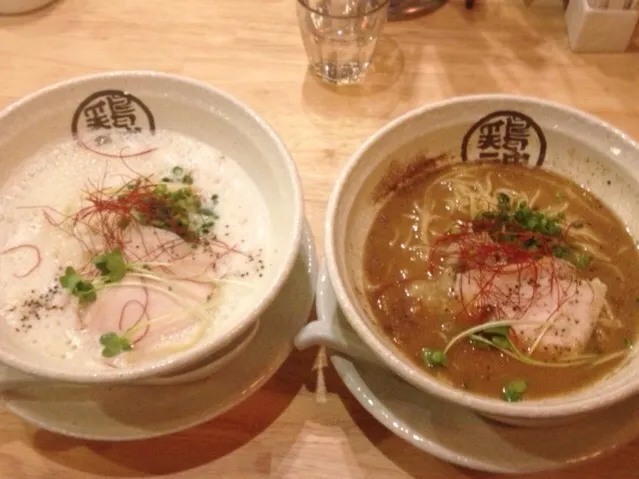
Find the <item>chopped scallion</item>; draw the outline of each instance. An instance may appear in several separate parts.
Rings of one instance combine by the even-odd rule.
[[[526,381],[519,379],[518,380],[514,380],[506,384],[503,389],[503,397],[505,401],[510,402],[515,402],[520,401],[523,395],[527,389],[528,385]]]
[[[579,268],[584,268],[588,266],[592,261],[592,256],[588,255],[580,254],[576,257],[574,264]]]
[[[424,362],[430,367],[446,366],[447,360],[445,353],[443,351],[429,348],[424,348],[422,353],[423,355]]]

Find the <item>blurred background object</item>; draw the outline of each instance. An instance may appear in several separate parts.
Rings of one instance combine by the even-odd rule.
[[[43,7],[49,4],[54,2],[56,0],[0,0],[0,14],[15,14],[26,13]]]
[[[430,13],[438,9],[448,2],[445,0],[391,0],[389,5],[388,20],[391,21],[396,21],[409,19]]]
[[[570,0],[565,12],[565,19],[570,47],[574,52],[585,53],[621,53],[626,51],[632,40],[639,19],[638,0]]]

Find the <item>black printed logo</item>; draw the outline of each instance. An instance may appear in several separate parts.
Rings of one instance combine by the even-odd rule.
[[[505,163],[528,164],[539,166],[543,164],[545,158],[547,145],[543,132],[537,123],[528,116],[518,112],[510,111],[497,111],[482,118],[472,126],[463,138],[461,154],[463,161],[497,161]]]
[[[120,90],[104,90],[92,94],[79,105],[74,114],[71,127],[73,136],[84,140],[93,139],[97,142],[108,138],[110,132],[127,133],[139,133],[146,132],[155,133],[155,122],[151,111],[140,99],[133,95]]]

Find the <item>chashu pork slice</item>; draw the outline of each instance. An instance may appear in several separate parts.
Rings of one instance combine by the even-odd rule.
[[[523,351],[527,350],[537,341],[535,350],[545,357],[554,358],[576,355],[582,353],[591,337],[604,305],[607,288],[598,278],[587,280],[579,278],[574,267],[566,261],[554,258],[546,258],[526,265],[508,265],[497,271],[470,270],[457,275],[455,289],[456,295],[468,309],[489,305],[494,313],[491,320],[516,320],[518,324],[511,326]]]
[[[180,240],[172,233],[161,229],[143,227],[134,229],[126,241],[127,264],[150,264],[134,273],[129,272],[120,283],[99,292],[96,301],[88,306],[81,319],[82,325],[91,331],[101,334],[108,332],[123,333],[140,321],[141,326],[149,322],[149,328],[136,326],[131,339],[137,348],[154,346],[167,341],[181,341],[183,336],[191,334],[195,324],[202,319],[203,310],[216,294],[216,286],[212,264],[215,260],[205,248],[195,249]]]
[[[184,285],[189,288],[182,290],[175,284],[167,294],[157,289],[146,288],[144,282],[125,280],[126,285],[120,286],[99,292],[96,301],[89,305],[81,321],[87,329],[99,334],[114,332],[121,334],[134,327],[129,338],[137,348],[155,346],[167,341],[172,342],[189,336],[197,322],[201,320],[196,311],[196,307],[206,302],[208,293],[200,286]],[[146,284],[153,285],[152,280]]]

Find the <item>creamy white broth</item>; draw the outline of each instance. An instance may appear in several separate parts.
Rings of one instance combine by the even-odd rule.
[[[183,349],[231,327],[256,302],[265,271],[269,266],[271,227],[268,209],[259,191],[247,173],[232,159],[226,157],[208,145],[177,133],[161,131],[153,135],[143,135],[112,137],[109,144],[90,146],[103,154],[97,154],[72,141],[44,149],[23,163],[0,189],[0,268],[0,293],[4,334],[13,334],[17,340],[47,356],[83,362],[90,368],[124,367],[132,363]],[[200,279],[199,270],[188,265],[181,269],[189,280],[180,282],[170,300],[177,307],[177,298],[187,298],[188,307],[167,310],[181,318],[159,318],[167,304],[157,301],[157,312],[151,307],[144,321],[149,322],[148,334],[130,350],[110,359],[102,356],[101,335],[118,327],[117,310],[109,311],[106,299],[100,303],[102,293],[112,296],[118,287],[98,291],[91,314],[78,306],[77,298],[60,286],[60,277],[68,265],[78,269],[91,260],[82,242],[55,225],[86,205],[86,191],[109,187],[117,188],[137,177],[153,175],[154,182],[169,175],[175,165],[192,174],[194,187],[198,187],[205,199],[217,194],[215,213],[219,216],[207,237],[214,240],[194,254],[193,265],[206,264],[206,278],[216,282],[203,286],[190,280]],[[142,306],[138,304],[140,287],[132,286],[130,310],[139,309],[138,317],[142,318]],[[151,294],[158,298],[162,288],[171,289],[171,283],[159,282]],[[135,281],[153,282],[127,275],[121,284]],[[224,250],[217,242],[234,248]]]

